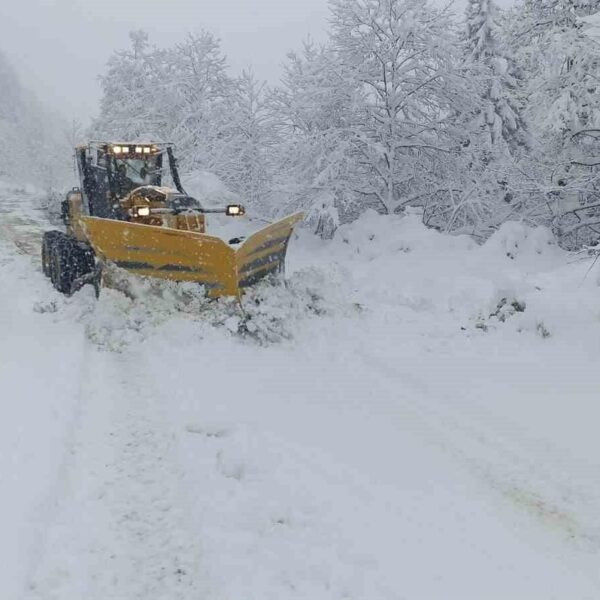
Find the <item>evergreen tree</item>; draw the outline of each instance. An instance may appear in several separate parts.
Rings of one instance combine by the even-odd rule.
[[[496,15],[496,8],[492,0],[469,0],[466,13],[466,40],[468,59],[476,68],[475,72],[484,79],[484,93],[479,114],[479,124],[486,134],[486,144],[493,155],[502,154],[505,150],[513,154],[527,147],[527,137],[517,98],[518,94],[518,87],[511,58],[503,50],[498,42]]]

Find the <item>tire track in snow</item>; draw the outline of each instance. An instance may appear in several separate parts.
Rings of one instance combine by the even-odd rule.
[[[418,431],[427,432],[430,442],[438,446],[464,464],[471,472],[521,511],[530,515],[538,522],[560,533],[583,550],[600,554],[600,528],[597,523],[597,511],[600,506],[600,488],[592,482],[600,482],[600,467],[590,465],[576,481],[574,473],[581,471],[582,464],[572,464],[546,441],[530,440],[527,449],[518,438],[501,434],[497,429],[489,431],[494,417],[475,419],[473,413],[467,413],[458,403],[449,401],[446,408],[440,400],[433,405],[429,399],[436,396],[426,383],[408,372],[399,372],[397,365],[390,365],[383,356],[377,358],[361,351],[366,364],[383,375],[386,381],[407,381],[413,389],[418,390],[420,398],[412,401],[406,394],[397,398],[403,407],[419,424]],[[567,481],[557,478],[557,468],[560,463],[562,472],[570,473]],[[552,454],[553,470],[538,457],[548,457]]]
[[[182,488],[182,475],[175,458],[176,438],[160,416],[157,404],[165,399],[142,396],[136,389],[136,378],[145,376],[136,372],[136,366],[143,363],[132,356],[95,352],[92,358],[94,366],[85,387],[88,397],[76,445],[76,463],[70,473],[72,496],[66,499],[60,517],[50,531],[43,564],[34,578],[27,600],[103,600],[107,598],[129,600],[190,600],[203,597],[199,542],[196,538]]]
[[[89,348],[82,331],[78,337],[74,331],[68,331],[69,340],[78,346],[79,352],[74,349],[72,354],[65,356],[63,360],[71,360],[77,357],[69,373],[74,381],[74,394],[63,403],[72,411],[66,418],[65,428],[61,428],[52,423],[47,424],[54,427],[53,433],[60,434],[63,445],[62,458],[58,456],[54,482],[47,488],[41,492],[41,496],[32,507],[30,515],[32,543],[26,548],[27,562],[25,569],[25,581],[30,581],[43,561],[47,548],[47,536],[49,528],[60,513],[63,496],[68,495],[69,474],[73,465],[74,450],[81,419],[84,401],[84,386],[89,374],[87,360]],[[50,225],[44,218],[35,219],[30,216],[36,208],[32,205],[36,200],[25,192],[11,191],[9,197],[3,197],[0,206],[0,242],[2,246],[2,264],[21,263],[25,268],[18,278],[23,279],[33,278],[31,285],[27,284],[25,290],[32,288],[32,298],[39,297],[46,292],[41,273],[30,273],[31,267],[40,270],[39,250],[43,230]],[[48,399],[41,396],[40,401],[44,402]],[[27,310],[27,305],[22,309]]]
[[[178,435],[169,427],[169,420],[162,413],[168,406],[168,398],[144,394],[136,380],[154,376],[143,372],[143,356],[135,354],[117,366],[121,390],[129,400],[123,418],[118,420],[114,434],[118,445],[115,467],[114,490],[122,490],[114,496],[116,510],[111,511],[111,526],[119,535],[118,543],[124,550],[125,560],[121,565],[132,585],[126,598],[154,598],[168,600],[200,598],[206,593],[202,586],[200,542],[196,537],[192,513],[184,488],[184,477],[177,460]]]
[[[90,352],[89,345],[82,334],[83,341],[81,362],[77,370],[78,388],[72,415],[65,432],[65,449],[63,459],[59,467],[55,483],[47,492],[36,512],[37,528],[37,542],[32,549],[31,560],[28,570],[28,581],[32,582],[50,550],[48,535],[53,523],[59,518],[64,502],[64,498],[74,491],[70,489],[70,475],[75,466],[75,462],[78,435],[81,428],[85,402],[85,384],[89,376],[89,358]]]
[[[140,397],[135,385],[136,367],[142,363],[122,354],[98,351],[82,332],[81,360],[73,368],[73,377],[78,380],[74,411],[64,434],[65,452],[57,473],[56,482],[47,492],[36,511],[36,543],[31,552],[28,570],[29,586],[22,597],[28,600],[133,599],[186,600],[204,596],[198,573],[200,557],[181,487],[182,477],[174,456],[175,438],[165,426],[166,420],[157,415],[155,408],[161,399]],[[7,253],[27,255],[39,267],[39,250],[43,231],[51,226],[47,219],[33,217],[35,198],[16,192],[0,204],[0,238],[6,245]]]

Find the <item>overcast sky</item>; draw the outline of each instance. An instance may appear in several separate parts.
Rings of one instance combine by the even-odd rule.
[[[114,49],[129,46],[128,31],[142,28],[149,32],[151,42],[163,47],[175,43],[189,31],[208,29],[220,37],[223,49],[234,72],[251,65],[259,77],[275,83],[280,75],[282,62],[287,51],[297,47],[308,34],[318,40],[323,39],[328,17],[327,0],[0,0],[0,48],[19,70],[23,83],[33,88],[41,99],[67,116],[86,122],[96,111],[100,91],[97,76],[103,72],[107,59]],[[466,0],[456,0],[456,10],[461,10]],[[513,0],[498,0],[498,4],[506,6]]]

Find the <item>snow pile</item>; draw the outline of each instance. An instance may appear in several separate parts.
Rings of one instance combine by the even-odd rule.
[[[235,298],[208,299],[203,287],[192,283],[179,283],[135,276],[117,267],[107,267],[104,286],[97,301],[91,286],[87,286],[72,299],[56,294],[51,300],[35,302],[34,310],[39,313],[50,313],[54,320],[78,321],[84,325],[87,338],[102,350],[121,352],[132,345],[137,345],[150,336],[156,335],[161,325],[173,320],[185,321],[196,330],[198,337],[204,337],[208,328],[216,328],[225,335],[261,345],[266,345],[292,339],[297,331],[318,326],[315,320],[360,314],[361,306],[347,299],[343,291],[344,271],[333,266],[326,270],[314,267],[296,271],[285,282],[275,277],[267,278],[246,292],[241,303]]]
[[[370,211],[354,223],[340,227],[328,249],[332,256],[346,267],[354,279],[353,288],[360,303],[369,306],[394,308],[399,306],[414,312],[440,314],[451,313],[465,322],[477,320],[482,312],[489,313],[506,294],[515,295],[503,288],[512,286],[498,277],[489,278],[486,265],[482,270],[482,249],[466,236],[447,236],[424,226],[418,214],[386,217]]]
[[[552,267],[558,260],[567,254],[558,247],[552,232],[546,227],[541,226],[533,228],[521,222],[508,221],[504,223],[486,242],[484,247],[492,254],[503,253],[509,258],[527,262],[531,267],[539,269],[545,266]]]
[[[566,265],[569,255],[558,247],[548,229],[530,227],[518,222],[507,222],[481,247],[466,236],[447,236],[424,226],[418,213],[405,216],[383,216],[370,210],[354,223],[339,227],[332,242],[325,244],[324,250],[333,262],[346,268],[352,283],[346,282],[345,293],[352,295],[356,302],[372,310],[404,310],[406,314],[419,314],[431,323],[439,321],[440,327],[447,328],[449,315],[451,322],[465,330],[477,329],[483,331],[516,316],[512,324],[519,331],[527,330],[547,335],[543,305],[549,308],[557,299],[541,293],[544,300],[540,301],[540,290],[546,285],[543,274],[559,265]]]
[[[409,253],[415,251],[427,255],[433,254],[437,255],[449,251],[463,251],[474,247],[474,242],[466,236],[444,236],[422,224],[421,215],[412,213],[405,216],[397,215],[382,215],[373,210],[369,210],[364,213],[354,222],[340,226],[336,231],[332,246],[337,249],[338,253],[348,259],[359,258],[364,261],[383,260],[390,258],[395,258],[396,253]]]

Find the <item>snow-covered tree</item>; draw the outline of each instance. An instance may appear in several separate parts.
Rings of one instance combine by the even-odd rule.
[[[100,115],[94,125],[94,135],[111,138],[144,139],[175,143],[183,171],[203,169],[222,175],[230,154],[228,145],[231,139],[233,107],[236,85],[227,72],[226,60],[221,51],[219,40],[209,33],[190,34],[184,41],[171,48],[161,49],[150,45],[145,32],[131,32],[131,48],[116,52],[109,61],[107,73],[101,78],[103,93]]]
[[[221,167],[228,155],[227,142],[229,137],[227,130],[231,120],[231,102],[234,92],[234,84],[227,72],[226,60],[221,51],[219,40],[206,31],[198,35],[190,35],[184,42],[165,52],[167,86],[162,87],[163,95],[161,102],[172,114],[171,121],[174,126],[171,133],[178,145],[186,165],[193,169],[202,168],[221,174]]]
[[[484,80],[484,94],[482,98],[482,105],[479,111],[479,124],[486,134],[486,142],[492,155],[502,154],[507,151],[514,155],[527,147],[527,136],[523,119],[520,113],[518,83],[514,75],[514,66],[511,59],[501,46],[498,39],[497,10],[492,0],[469,0],[466,13],[466,43],[469,62],[475,67],[474,72]]]
[[[600,42],[590,34],[586,18],[600,10],[600,2],[588,0],[525,0],[515,8],[510,34],[515,53],[528,80],[528,119],[539,145],[537,160],[542,166],[539,170],[543,177],[538,183],[541,191],[540,204],[547,206],[546,219],[553,224],[564,244],[571,246],[592,241],[598,237],[585,223],[597,221],[598,194],[597,190],[598,166],[588,152],[593,152],[594,140],[588,133],[600,127],[600,103],[598,91],[598,82],[600,75]]]
[[[266,209],[271,197],[271,187],[273,172],[273,158],[277,152],[277,137],[266,102],[266,88],[264,82],[258,81],[251,70],[245,70],[234,82],[233,94],[230,103],[230,119],[225,131],[227,155],[223,156],[221,170],[223,179],[233,191],[237,193],[243,201],[251,204],[254,210]]]
[[[285,199],[283,207],[305,210],[318,233],[328,236],[339,223],[341,213],[351,212],[356,198],[356,190],[360,186],[352,156],[353,149],[350,138],[358,120],[355,113],[356,85],[345,78],[336,56],[330,47],[318,47],[309,40],[304,43],[302,53],[289,53],[281,88],[275,89],[270,99],[270,107],[280,140],[278,163],[278,175],[275,179],[276,190]]]
[[[451,214],[462,224],[481,218],[472,209],[479,200],[477,194],[465,193],[464,169],[472,162],[468,131],[468,116],[473,114],[477,106],[478,82],[469,77],[463,66],[456,28],[447,11],[434,8],[420,0],[332,0],[332,41],[344,77],[359,86],[361,97],[351,137],[355,159],[354,167],[363,184],[357,191],[366,203],[375,199],[384,212],[396,212],[403,206],[416,203],[426,207],[426,215],[438,224]]]
[[[94,135],[176,142],[183,171],[211,170],[255,210],[274,214],[302,208],[320,235],[329,235],[340,222],[350,220],[369,207],[392,214],[414,204],[424,209],[424,222],[440,229],[485,235],[508,218],[553,224],[565,243],[576,245],[589,238],[600,220],[599,169],[600,94],[596,93],[600,72],[600,42],[590,35],[593,17],[600,9],[600,0],[520,0],[509,12],[498,9],[492,0],[469,0],[463,33],[449,11],[420,0],[330,0],[331,28],[329,39],[321,48],[308,41],[300,52],[289,53],[281,84],[270,91],[250,73],[230,77],[218,38],[204,31],[168,49],[152,46],[145,32],[132,32],[130,48],[113,54],[102,82],[104,93]]]
[[[133,140],[142,138],[149,132],[156,135],[160,129],[157,111],[156,93],[161,86],[158,51],[148,44],[148,35],[143,31],[135,31],[130,33],[131,48],[115,52],[108,62],[107,73],[100,78],[103,94],[100,104],[100,114],[94,125],[94,134],[101,137],[119,137]]]
[[[538,128],[538,134],[548,138],[565,138],[595,119],[599,105],[596,92],[599,44],[587,35],[585,25],[581,18],[600,11],[600,0],[523,0],[511,14],[510,34],[509,41],[528,81],[528,112],[533,125]]]

